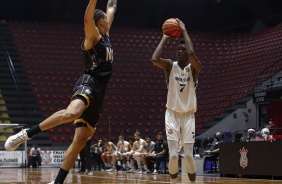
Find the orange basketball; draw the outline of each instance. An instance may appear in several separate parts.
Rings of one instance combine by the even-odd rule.
[[[162,28],[163,34],[164,34],[168,36],[175,37],[179,37],[181,33],[181,30],[180,30],[178,21],[174,18],[169,18],[171,19],[168,19],[163,23]]]

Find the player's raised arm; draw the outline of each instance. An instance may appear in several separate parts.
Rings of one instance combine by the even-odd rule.
[[[165,35],[164,34],[159,44],[155,50],[152,56],[151,61],[152,63],[160,68],[164,69],[171,68],[172,64],[172,61],[169,59],[165,59],[161,58],[161,54],[165,44],[166,44],[166,43],[170,38],[169,36]]]
[[[195,54],[192,42],[187,32],[185,25],[181,20],[177,19],[176,20],[178,21],[179,25],[180,28],[183,34],[183,35],[185,42],[186,49],[188,53],[189,59],[190,62],[192,66],[196,72],[197,74],[201,71],[202,67],[201,63],[200,62],[196,56],[195,55]]]
[[[95,24],[95,21],[93,20],[96,6],[97,0],[89,0],[89,3],[86,9],[84,17],[84,28],[85,34],[84,49],[87,50],[91,48],[99,41],[100,37],[101,37],[98,29]]]
[[[109,28],[107,34],[106,32],[107,36],[109,36],[109,31],[111,27],[112,23],[113,22],[115,13],[117,9],[117,0],[108,0],[107,6],[107,10],[106,13],[109,25]]]

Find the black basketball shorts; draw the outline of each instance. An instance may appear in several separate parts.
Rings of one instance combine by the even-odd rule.
[[[81,75],[74,88],[74,93],[72,97],[72,100],[83,97],[86,104],[86,108],[80,117],[74,121],[74,124],[79,123],[85,123],[90,130],[93,131],[100,117],[100,116],[102,109],[105,93],[105,85],[102,84],[94,77],[88,74],[85,74]]]

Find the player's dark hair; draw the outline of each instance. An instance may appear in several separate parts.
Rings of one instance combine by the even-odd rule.
[[[130,136],[126,139],[129,141],[130,140],[135,141],[134,137],[132,136]]]
[[[178,43],[180,44],[184,44],[185,46],[185,42],[186,41],[182,40]]]
[[[96,25],[97,25],[99,20],[104,18],[105,16],[105,15],[104,11],[103,11],[99,9],[95,9],[94,16],[94,20]]]
[[[147,135],[146,138],[150,138],[151,140],[151,136],[149,135]]]

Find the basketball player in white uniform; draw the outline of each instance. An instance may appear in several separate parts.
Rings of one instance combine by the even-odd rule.
[[[119,142],[117,144],[117,149],[115,153],[113,155],[113,162],[115,163],[117,159],[118,158],[122,159],[123,172],[124,170],[125,172],[126,167],[127,157],[122,153],[126,153],[130,151],[131,150],[131,146],[129,142],[124,140],[124,136],[120,135],[122,136],[119,136]]]
[[[109,140],[105,139],[104,142],[105,143],[104,147],[104,151],[101,156],[102,160],[106,167],[107,168],[109,168],[105,171],[117,171],[116,168],[116,163],[114,162],[112,162],[112,157],[113,155],[116,151],[116,145],[115,147],[114,143],[110,142]]]
[[[168,89],[165,119],[165,124],[169,150],[169,170],[171,183],[173,184],[177,183],[178,167],[178,153],[179,141],[181,141],[183,146],[184,152],[185,164],[187,168],[188,176],[191,182],[196,181],[196,169],[193,157],[193,149],[195,133],[195,119],[194,114],[197,110],[196,91],[195,93],[198,75],[201,70],[201,64],[195,55],[191,40],[186,30],[185,25],[181,20],[177,19],[185,41],[180,42],[177,48],[177,55],[178,61],[173,61],[170,59],[164,59],[160,57],[165,44],[171,37],[164,34],[158,46],[154,52],[151,60],[154,65],[164,70]]]
[[[146,154],[146,148],[145,150],[146,145],[146,141],[140,137],[140,133],[136,131],[134,135],[135,141],[133,144],[132,152],[129,154],[132,154],[134,159],[136,160],[138,168],[137,167],[136,173],[142,174],[141,161],[141,157]],[[148,173],[147,163],[143,163],[145,171],[144,172],[144,173]]]

